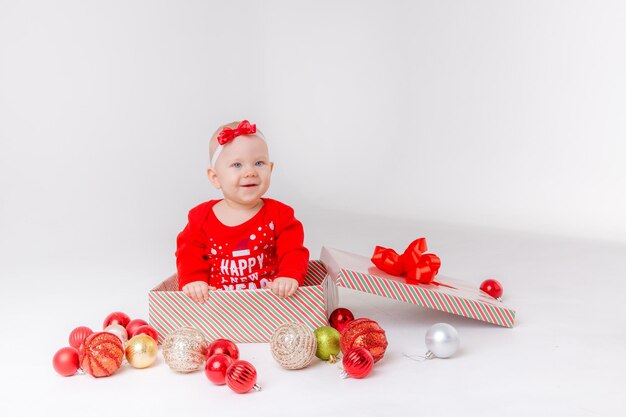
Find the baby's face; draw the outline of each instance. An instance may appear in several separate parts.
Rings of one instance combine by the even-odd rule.
[[[209,171],[209,177],[215,186],[222,191],[226,200],[241,206],[254,206],[269,188],[271,173],[273,165],[270,161],[268,148],[265,141],[256,136],[239,136],[225,146],[218,157],[213,170],[215,174],[213,179]]]

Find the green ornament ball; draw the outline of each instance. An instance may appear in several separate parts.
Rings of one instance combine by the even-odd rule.
[[[331,357],[334,358],[340,353],[340,333],[335,328],[328,326],[323,326],[316,329],[314,333],[317,342],[316,357],[327,362]]]

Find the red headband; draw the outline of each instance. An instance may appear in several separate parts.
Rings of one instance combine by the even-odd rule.
[[[239,125],[234,129],[227,127],[223,128],[216,139],[221,146],[233,140],[237,137],[243,135],[247,135],[256,133],[256,124],[250,124],[248,120],[244,120],[239,123]]]

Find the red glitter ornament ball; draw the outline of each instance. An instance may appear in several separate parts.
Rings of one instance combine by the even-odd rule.
[[[145,334],[151,337],[156,341],[158,342],[158,333],[154,327],[148,324],[140,326],[134,330],[133,336],[134,336],[141,334]]]
[[[82,344],[87,337],[94,333],[89,327],[83,326],[79,326],[71,331],[69,338],[68,337],[70,346],[78,350]]]
[[[217,354],[224,354],[230,356],[234,360],[239,359],[239,351],[235,343],[229,340],[225,339],[217,339],[210,344],[207,351],[207,358]]]
[[[138,328],[144,325],[149,325],[147,324],[149,323],[142,319],[132,319],[125,327],[127,332],[128,338],[129,339],[133,337],[134,336],[137,329]]]
[[[63,376],[71,376],[75,374],[79,368],[79,355],[78,350],[73,347],[63,347],[56,352],[53,358],[53,367],[57,373]]]
[[[340,342],[341,350],[344,355],[351,349],[357,347],[362,347],[368,350],[376,363],[383,358],[386,348],[388,344],[384,330],[374,321],[367,318],[361,318],[349,322],[343,329]]]
[[[330,326],[341,332],[347,323],[355,319],[353,313],[349,310],[345,308],[336,308],[331,314],[329,318],[329,322]]]
[[[91,335],[85,340],[79,351],[79,363],[81,368],[87,373],[95,377],[106,377],[112,375],[121,365],[125,352],[121,341],[116,335],[106,332],[99,332]]]
[[[480,289],[492,297],[498,299],[502,296],[503,292],[503,288],[500,282],[494,279],[488,279],[483,281],[480,287]]]
[[[356,378],[363,378],[370,374],[373,368],[374,360],[370,352],[364,348],[359,347],[350,349],[345,355],[342,362],[345,372],[350,376]]]
[[[208,379],[213,383],[217,385],[224,385],[226,382],[226,372],[229,367],[234,363],[234,359],[229,356],[225,354],[216,354],[208,358],[205,367],[205,374]]]
[[[108,315],[105,319],[103,323],[103,329],[107,328],[110,324],[118,324],[125,328],[131,320],[129,316],[125,313],[117,311],[119,312],[114,312]]]
[[[254,388],[259,389],[256,384],[257,374],[256,370],[252,364],[243,360],[236,360],[228,368],[226,372],[226,384],[234,391],[241,394],[245,393]]]

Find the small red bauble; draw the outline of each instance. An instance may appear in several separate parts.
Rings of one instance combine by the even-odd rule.
[[[82,344],[87,337],[94,332],[88,327],[84,326],[79,326],[71,331],[69,338],[69,342],[70,346],[78,350]]]
[[[234,363],[234,359],[229,356],[225,354],[215,354],[210,357],[207,361],[205,367],[205,374],[209,380],[213,383],[217,385],[224,385],[226,382],[226,372],[229,367]]]
[[[158,333],[154,327],[148,324],[140,326],[139,327],[135,329],[133,336],[141,334],[145,334],[151,337],[156,341],[158,342]]]
[[[352,312],[345,308],[336,308],[331,314],[329,318],[329,322],[330,326],[341,332],[347,323],[354,320],[354,316]]]
[[[79,368],[79,355],[78,350],[73,347],[63,347],[56,352],[53,358],[53,367],[57,373],[63,376],[71,376],[75,374]]]
[[[498,299],[502,296],[503,292],[503,288],[500,282],[494,279],[488,279],[483,281],[480,287],[480,289],[492,297]]]
[[[129,339],[133,337],[134,336],[137,329],[138,328],[149,323],[142,319],[133,319],[125,326],[127,333]]]
[[[99,332],[91,335],[84,341],[79,350],[79,363],[81,368],[87,373],[95,377],[106,377],[112,375],[121,365],[125,352],[121,341],[118,336],[107,332]]]
[[[113,312],[106,317],[103,323],[103,330],[107,327],[112,324],[118,324],[125,328],[131,320],[129,316],[125,313],[121,312]]]
[[[217,339],[210,344],[207,351],[207,358],[217,354],[224,354],[229,356],[235,360],[239,359],[239,351],[235,343],[229,340],[225,339]]]
[[[364,348],[358,347],[349,350],[344,356],[343,361],[343,366],[346,373],[355,378],[365,378],[373,369],[374,360],[370,352]]]
[[[367,318],[359,318],[348,323],[344,328],[341,334],[341,338],[340,342],[341,350],[344,355],[351,349],[357,347],[362,347],[368,350],[376,363],[383,358],[386,348],[388,344],[384,330],[374,321]]]
[[[260,389],[256,384],[257,374],[256,370],[252,364],[243,360],[238,360],[233,362],[228,368],[226,374],[226,384],[234,391],[241,394],[245,393],[254,388],[256,390]]]

